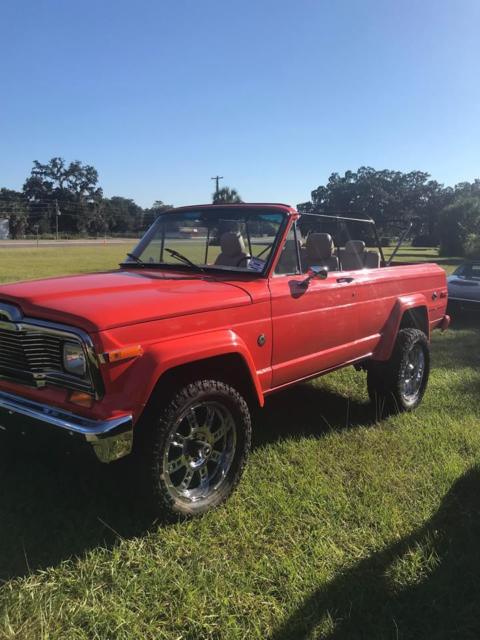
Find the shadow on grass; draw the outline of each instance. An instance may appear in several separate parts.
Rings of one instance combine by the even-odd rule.
[[[127,460],[111,465],[102,465],[96,461],[90,451],[75,448],[70,451],[63,442],[51,438],[33,441],[25,438],[2,435],[0,442],[0,582],[50,566],[97,546],[112,547],[120,537],[130,537],[143,534],[153,522],[153,516],[147,514],[134,490],[133,465]]]
[[[368,403],[361,403],[324,389],[319,388],[311,384],[304,383],[278,393],[267,398],[264,410],[258,414],[255,420],[253,446],[256,447],[290,437],[320,437],[328,431],[335,430],[353,428],[361,424],[366,425],[374,423],[376,419],[373,407]]]
[[[461,258],[456,258],[446,257],[444,258],[438,257],[433,260],[432,261],[440,265],[452,265],[456,266],[462,264],[465,260]]]
[[[449,303],[447,312],[451,317],[451,329],[480,329],[480,304],[477,306],[463,306],[456,303]]]
[[[298,640],[314,638],[338,639],[383,638],[466,640],[480,637],[480,619],[478,612],[480,597],[480,555],[479,551],[480,527],[480,469],[476,467],[459,479],[444,499],[438,511],[424,526],[407,537],[360,562],[327,585],[312,594],[270,638],[270,640]],[[423,575],[423,579],[414,581],[411,576]]]
[[[135,466],[128,458],[112,465],[103,465],[97,462],[90,450],[75,447],[67,448],[63,440],[15,438],[0,434],[0,582],[51,566],[100,546],[111,548],[122,538],[140,536],[159,524],[145,508],[145,502],[139,494]],[[350,402],[330,392],[305,384],[292,389],[268,400],[266,408],[255,418],[255,445],[298,435],[314,435],[320,438],[325,431],[372,421],[368,406]]]

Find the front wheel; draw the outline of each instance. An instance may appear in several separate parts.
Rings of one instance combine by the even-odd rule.
[[[427,337],[423,332],[417,329],[407,328],[399,331],[390,361],[383,363],[371,362],[368,368],[367,377],[368,392],[371,400],[382,413],[385,409],[390,412],[411,411],[419,405],[423,397],[428,381],[430,366],[430,355]]]
[[[217,506],[226,500],[239,482],[251,445],[251,421],[248,407],[244,399],[235,389],[220,381],[212,380],[194,381],[180,389],[160,414],[159,418],[153,426],[151,445],[146,453],[150,456],[149,482],[157,508],[165,515],[197,515]]]

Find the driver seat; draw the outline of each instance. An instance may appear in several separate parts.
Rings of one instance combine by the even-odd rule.
[[[329,271],[338,271],[338,258],[333,255],[334,245],[331,235],[327,233],[310,233],[307,238],[306,243],[306,261],[307,269],[313,266],[319,266],[328,268]]]
[[[232,232],[226,232],[221,235],[220,240],[221,253],[218,256],[215,261],[216,265],[235,267],[244,267],[248,266],[248,260],[250,256],[246,253],[244,240],[240,233]]]

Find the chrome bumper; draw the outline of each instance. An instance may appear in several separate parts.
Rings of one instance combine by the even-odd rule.
[[[49,426],[81,438],[92,445],[95,453],[99,460],[106,463],[111,462],[127,455],[131,452],[133,441],[132,416],[129,415],[102,421],[93,420],[59,409],[23,398],[16,395],[0,391],[0,428],[7,430],[19,430],[24,426],[35,427]]]

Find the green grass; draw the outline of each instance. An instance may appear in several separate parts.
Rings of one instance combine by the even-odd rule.
[[[425,401],[415,413],[378,420],[367,401],[364,375],[349,368],[272,397],[255,421],[255,444],[242,484],[226,506],[197,520],[167,526],[150,520],[135,490],[129,461],[103,467],[83,452],[56,442],[1,441],[0,463],[0,639],[97,639],[200,640],[334,638],[396,639],[433,638],[472,640],[480,637],[478,606],[480,599],[480,417],[478,403],[480,384],[478,318],[465,318],[445,334],[435,334],[432,346],[433,370]],[[119,260],[96,249],[95,260]],[[32,273],[23,259],[17,277]],[[63,257],[55,266],[67,269],[69,264]]]
[[[439,257],[438,249],[434,248],[426,248],[406,246],[402,246],[394,258],[394,262],[436,262],[442,266],[449,275],[464,259],[457,257]],[[384,249],[384,253],[386,258],[390,257],[395,247],[389,247]]]
[[[117,267],[120,262],[126,259],[126,252],[132,251],[132,243],[88,246],[73,246],[29,248],[0,248],[0,282],[34,279],[54,276],[112,269]]]
[[[110,244],[106,243],[88,247],[84,246],[43,247],[35,248],[0,248],[0,283],[9,281],[33,279],[53,276],[97,271],[117,268],[119,263],[126,259],[126,253],[133,250],[132,243]],[[397,261],[415,262],[428,260],[439,262],[449,273],[454,270],[461,260],[454,258],[438,258],[438,251],[434,249],[403,247],[396,256]],[[172,241],[171,246],[177,250],[183,252],[192,257],[192,246],[178,241]],[[219,247],[211,247],[209,254],[212,259],[219,251]],[[198,245],[198,256],[199,262],[203,255],[203,247]],[[387,258],[391,255],[393,248],[386,248],[384,251]]]

